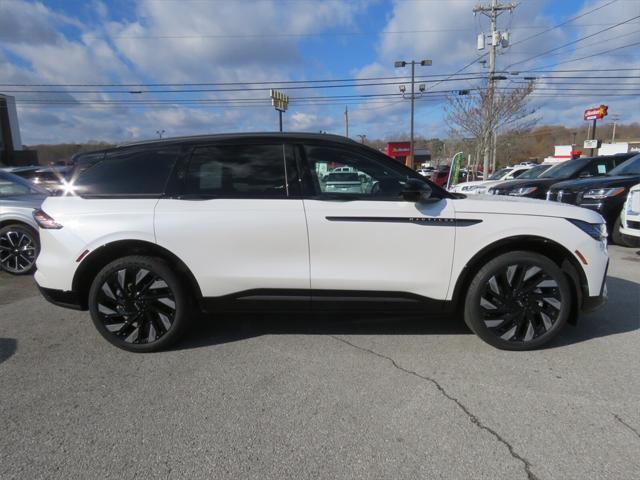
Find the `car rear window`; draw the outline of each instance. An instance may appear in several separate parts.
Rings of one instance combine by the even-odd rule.
[[[167,146],[154,148],[117,150],[109,153],[102,159],[78,174],[77,178],[73,182],[73,189],[79,196],[158,196],[163,193],[169,177],[176,163],[179,149],[175,146]]]
[[[273,198],[288,197],[287,173],[291,177],[295,170],[295,164],[289,166],[289,171],[286,170],[283,144],[265,144],[263,145],[226,145],[203,147],[196,148],[189,163],[186,177],[185,194],[207,196],[218,198]]]
[[[323,178],[327,182],[359,182],[360,180],[357,173],[332,173]]]

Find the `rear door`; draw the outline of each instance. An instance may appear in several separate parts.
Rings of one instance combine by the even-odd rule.
[[[295,160],[289,148],[278,142],[203,145],[194,147],[179,175],[181,182],[179,194],[160,200],[156,208],[155,222],[157,243],[174,253],[186,264],[196,277],[203,295],[213,301],[226,296],[256,299],[278,295],[308,295],[309,283],[309,257],[307,231],[303,205],[299,190]]]

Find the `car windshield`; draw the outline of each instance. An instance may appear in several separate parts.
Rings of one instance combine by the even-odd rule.
[[[640,175],[640,154],[639,154],[632,157],[610,171],[608,175],[612,176],[623,175]]]
[[[502,168],[495,172],[494,173],[494,174],[489,177],[489,180],[497,180],[501,179],[501,178],[512,170],[511,168]]]
[[[325,179],[326,182],[359,182],[360,180],[357,173],[330,173]]]
[[[561,178],[566,178],[570,177],[575,174],[581,169],[587,165],[591,158],[585,158],[581,159],[568,160],[558,165],[556,165],[549,169],[537,178],[548,178],[552,179]]]
[[[551,165],[539,165],[537,166],[532,168],[522,174],[517,178],[519,179],[532,179],[536,178],[549,169],[550,169]]]
[[[40,188],[28,181],[18,176],[8,172],[0,172],[0,197],[23,195],[38,193],[47,194],[46,190]]]

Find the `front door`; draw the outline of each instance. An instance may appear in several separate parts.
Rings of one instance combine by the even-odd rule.
[[[417,203],[402,200],[400,194],[407,179],[407,172],[380,154],[315,145],[308,145],[300,150],[301,162],[311,177],[308,182],[313,191],[304,201],[309,233],[311,272],[311,284],[314,302],[334,293],[348,296],[351,291],[358,296],[385,297],[385,292],[392,293],[391,297],[398,297],[404,294],[419,296],[426,300],[442,300],[446,298],[451,272],[455,235],[454,207],[448,199]]]

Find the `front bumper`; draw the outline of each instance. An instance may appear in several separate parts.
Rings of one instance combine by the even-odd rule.
[[[38,285],[40,292],[46,300],[55,305],[66,308],[77,310],[87,310],[87,306],[82,302],[76,292],[72,291],[66,291],[41,287]]]
[[[608,297],[608,292],[606,282],[606,278],[609,265],[608,261],[605,270],[601,290],[599,296],[587,296],[583,297],[581,309],[582,313],[587,313],[592,312],[598,309],[607,303]]]

